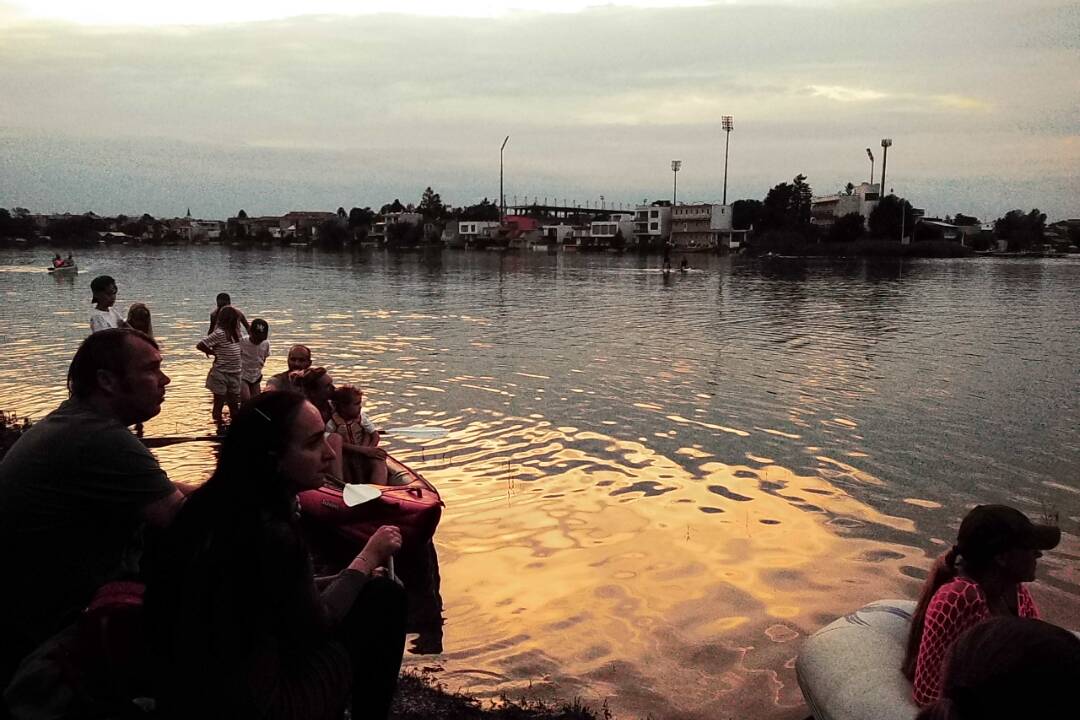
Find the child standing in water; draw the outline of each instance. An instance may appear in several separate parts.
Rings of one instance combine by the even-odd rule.
[[[378,447],[379,434],[375,427],[362,411],[362,392],[354,386],[346,385],[334,390],[330,400],[335,411],[326,425],[327,440],[336,455],[332,463],[332,472],[335,477],[347,484],[356,483],[386,484],[387,475],[386,452]]]
[[[91,283],[93,308],[90,315],[90,322],[91,334],[110,328],[126,328],[128,324],[114,307],[118,293],[118,289],[115,281],[111,276],[104,275],[94,278]]]
[[[143,303],[134,303],[129,308],[126,321],[129,327],[140,331],[153,338],[151,314],[147,306]]]
[[[214,394],[212,417],[220,429],[223,425],[223,406],[228,406],[231,418],[235,417],[239,407],[241,388],[241,377],[242,367],[239,328],[239,312],[230,305],[221,308],[217,315],[215,329],[195,347],[215,359],[207,377],[205,386]]]
[[[257,318],[250,323],[250,336],[241,339],[240,343],[242,363],[241,384],[241,403],[245,404],[260,394],[264,364],[270,352],[270,346],[268,340],[268,323],[263,319]]]

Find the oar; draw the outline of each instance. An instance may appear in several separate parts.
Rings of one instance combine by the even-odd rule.
[[[422,439],[436,439],[444,437],[449,434],[449,430],[441,427],[423,426],[410,426],[408,427],[400,427],[387,429],[378,431],[380,435],[410,437]]]
[[[148,448],[157,448],[169,446],[177,444],[192,442],[220,442],[224,437],[216,435],[203,435],[201,436],[169,436],[147,437],[140,438],[141,442]]]

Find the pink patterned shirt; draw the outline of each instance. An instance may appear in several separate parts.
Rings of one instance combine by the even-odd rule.
[[[982,588],[975,582],[967,578],[959,577],[941,586],[935,593],[927,609],[924,628],[918,654],[914,682],[914,699],[920,705],[926,705],[937,700],[941,695],[944,665],[950,649],[963,632],[991,616],[991,611]],[[1038,610],[1026,587],[1020,584],[1017,593],[1018,616],[1024,618],[1039,618]]]

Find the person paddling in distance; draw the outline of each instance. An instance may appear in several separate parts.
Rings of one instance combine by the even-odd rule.
[[[324,422],[315,407],[294,392],[273,392],[260,395],[240,411],[223,443],[217,468],[208,481],[191,495],[162,542],[163,553],[153,565],[145,597],[153,655],[161,660],[158,708],[168,717],[340,719],[350,701],[355,720],[381,720],[387,716],[396,685],[405,642],[405,590],[379,571],[401,547],[401,532],[393,526],[380,526],[344,571],[319,588],[313,575],[312,560],[299,527],[296,493],[320,486],[334,456],[324,436]]]
[[[914,700],[921,706],[933,702],[941,696],[943,666],[954,643],[963,632],[992,616],[1039,617],[1038,610],[1024,583],[1034,581],[1037,561],[1043,551],[1057,547],[1061,534],[1057,527],[1032,523],[1021,511],[1002,505],[981,505],[972,509],[962,521],[955,546],[937,560],[925,584],[913,618],[903,670],[905,675],[914,682]]]
[[[93,333],[112,328],[124,328],[128,327],[126,320],[114,307],[117,298],[118,290],[117,284],[111,276],[104,275],[96,277],[91,281],[92,299],[94,307],[90,314],[90,323],[91,333]]]
[[[328,441],[336,455],[332,471],[334,478],[344,484],[365,483],[385,485],[387,478],[386,452],[377,446],[380,440],[378,431],[362,410],[363,393],[351,384],[334,389],[330,399],[334,411],[325,428]]]

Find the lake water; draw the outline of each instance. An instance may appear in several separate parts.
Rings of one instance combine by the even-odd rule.
[[[487,696],[507,691],[608,704],[622,718],[805,718],[792,664],[804,637],[837,616],[882,597],[914,597],[933,555],[950,545],[960,518],[973,503],[1008,501],[1031,513],[1059,511],[1065,539],[1043,559],[1034,593],[1049,620],[1080,627],[1080,260],[778,261],[692,256],[695,272],[664,276],[657,257],[446,252],[430,255],[330,254],[298,249],[104,248],[80,253],[77,279],[47,276],[48,251],[0,250],[1,337],[0,408],[40,417],[63,399],[65,366],[88,329],[89,279],[100,273],[118,278],[121,308],[137,300],[148,303],[172,382],[162,414],[147,425],[147,434],[191,434],[211,428],[206,359],[195,350],[218,291],[228,291],[249,317],[265,317],[271,326],[269,373],[281,371],[288,345],[304,341],[337,379],[364,387],[368,410],[382,427],[428,425],[448,429],[446,437],[419,442],[390,437],[390,450],[438,484],[448,505],[438,535],[446,619],[443,655],[407,656],[407,665],[435,668],[445,684]],[[213,463],[210,448],[192,443],[158,453],[173,479],[198,483]]]

